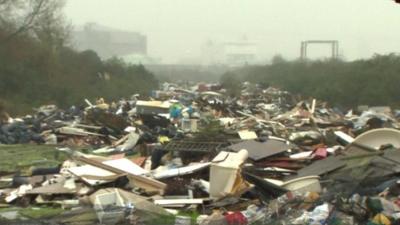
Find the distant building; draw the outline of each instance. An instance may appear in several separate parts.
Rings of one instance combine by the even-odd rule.
[[[162,64],[162,59],[160,58],[152,57],[147,55],[137,54],[128,54],[130,55],[125,55],[121,57],[124,61],[132,64],[139,65],[137,64],[147,65],[152,64],[150,65],[158,64]]]
[[[125,31],[115,29],[99,25],[95,23],[86,23],[82,29],[73,32],[73,38],[75,46],[78,50],[88,50],[88,49],[96,51],[99,56],[104,59],[116,56],[122,57],[123,56],[135,54],[140,55],[147,55],[147,37],[137,32]]]
[[[201,48],[202,60],[202,64],[209,65],[214,65],[225,64],[226,62],[224,55],[224,47],[220,42],[216,41],[209,40],[203,44]]]
[[[224,44],[225,58],[227,64],[232,65],[240,66],[249,64],[253,64],[256,60],[256,54],[257,48],[255,43],[247,41],[237,41],[233,42],[225,42]]]
[[[231,66],[241,66],[249,64],[254,64],[257,59],[257,43],[245,40],[231,41],[227,41],[221,42],[208,40],[202,47],[202,52],[203,64],[223,64]]]

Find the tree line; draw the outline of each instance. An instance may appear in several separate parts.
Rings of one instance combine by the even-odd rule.
[[[71,25],[66,22],[63,12],[64,1],[42,0],[0,0],[0,102],[9,112],[21,114],[29,112],[35,107],[45,104],[56,104],[62,107],[82,104],[84,98],[93,99],[100,97],[110,100],[116,100],[122,97],[127,97],[136,93],[145,94],[159,85],[157,79],[141,65],[130,65],[117,58],[103,60],[93,51],[89,50],[80,52],[71,47],[70,36]]]
[[[221,82],[227,86],[231,94],[237,94],[237,87],[241,82],[246,81],[257,83],[265,87],[272,86],[278,87],[296,94],[300,94],[306,97],[314,97],[328,102],[333,105],[348,108],[354,107],[358,105],[364,105],[377,106],[388,105],[394,107],[398,107],[400,102],[400,56],[394,53],[386,55],[375,55],[369,59],[365,59],[348,62],[339,60],[301,61],[287,61],[280,57],[274,57],[271,64],[259,66],[249,66],[231,71],[225,74],[221,77]]]

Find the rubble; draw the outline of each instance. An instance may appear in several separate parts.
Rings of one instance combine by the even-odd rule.
[[[87,109],[74,107],[63,111],[54,105],[42,106],[37,109],[35,114],[19,118],[9,118],[0,124],[0,200],[1,207],[13,209],[2,213],[0,208],[0,221],[29,220],[50,221],[55,224],[240,224],[400,224],[400,150],[400,135],[397,111],[386,107],[364,107],[346,112],[328,107],[326,103],[313,99],[299,99],[286,92],[272,87],[265,89],[246,83],[239,98],[227,96],[221,86],[203,84],[191,87],[174,84],[164,84],[162,89],[153,92],[153,99],[135,95],[130,100],[108,103],[100,97],[94,105],[86,99]],[[44,215],[32,216],[31,211],[36,209]]]

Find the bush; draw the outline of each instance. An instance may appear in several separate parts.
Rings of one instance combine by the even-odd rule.
[[[239,69],[234,72],[241,81],[245,80],[261,84],[265,86],[272,85],[289,91],[293,93],[325,100],[335,105],[345,107],[351,107],[362,104],[371,105],[387,105],[395,107],[399,107],[400,97],[399,87],[400,83],[400,56],[395,54],[377,55],[369,59],[346,62],[338,60],[314,61],[294,61],[276,60],[272,65],[256,66],[251,66]]]

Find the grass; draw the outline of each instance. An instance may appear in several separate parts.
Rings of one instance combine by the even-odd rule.
[[[0,213],[11,212],[15,211],[18,214],[17,219],[18,220],[25,218],[32,219],[47,219],[52,218],[61,214],[64,210],[60,208],[48,207],[32,207],[26,208],[11,207],[7,208],[0,208]]]
[[[32,219],[42,219],[51,218],[60,215],[64,210],[60,208],[24,208],[19,210],[19,214],[24,217],[26,217]]]
[[[196,221],[197,219],[200,215],[200,213],[196,211],[180,211],[178,214],[178,216],[181,216],[190,217],[192,221]]]
[[[68,157],[66,153],[56,150],[54,146],[43,145],[29,144],[24,145],[0,145],[0,173],[6,174],[7,173],[14,173],[20,171],[22,175],[29,175],[29,170],[31,166],[40,167],[52,167],[56,166],[66,160]]]
[[[13,207],[8,207],[6,208],[0,208],[0,213],[4,212],[17,211],[21,208]]]
[[[63,215],[60,217],[64,217],[66,218],[61,218],[60,223],[60,224],[71,225],[80,224],[78,225],[87,224],[97,224],[98,219],[94,209],[85,209],[81,211],[80,210],[79,214],[72,213],[66,217]]]

